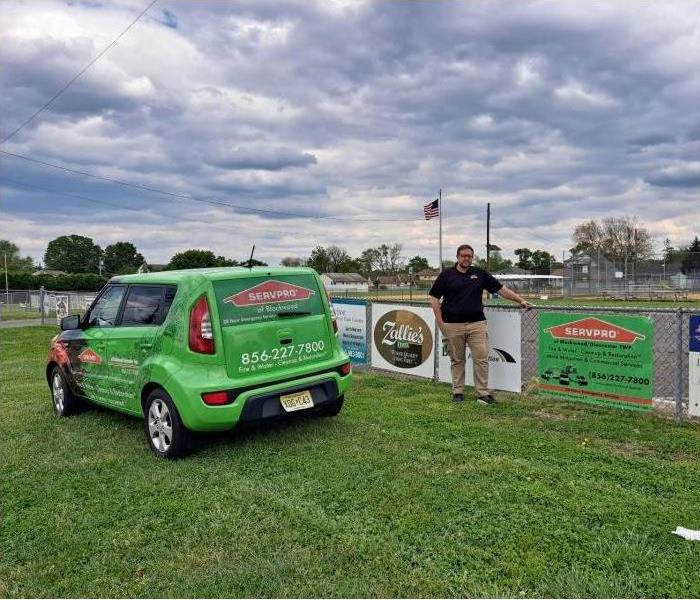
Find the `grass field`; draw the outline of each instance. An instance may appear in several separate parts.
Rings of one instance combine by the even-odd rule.
[[[40,319],[41,315],[38,311],[31,311],[26,309],[3,306],[0,309],[0,321],[11,320],[36,319]],[[53,319],[55,322],[55,315]]]
[[[512,597],[700,597],[700,542],[688,542],[670,533],[679,525],[700,530],[700,426],[679,426],[653,416],[561,402],[530,396],[505,396],[496,407],[451,404],[447,387],[371,374],[357,375],[343,411],[336,419],[304,418],[255,430],[205,437],[192,457],[176,462],[161,461],[148,452],[140,421],[96,408],[65,421],[54,418],[43,371],[48,343],[56,328],[0,329],[2,496],[0,564],[0,597],[317,597],[469,596]]]

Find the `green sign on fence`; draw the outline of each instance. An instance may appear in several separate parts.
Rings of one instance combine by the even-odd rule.
[[[651,319],[639,316],[593,315],[565,313],[541,313],[539,319],[539,386],[542,392],[572,400],[611,405],[639,410],[652,410],[653,374],[652,354],[653,344],[653,323]]]

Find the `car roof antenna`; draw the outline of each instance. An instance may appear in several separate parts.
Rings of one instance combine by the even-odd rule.
[[[255,244],[254,244],[251,251],[250,257],[248,261],[248,267],[251,271],[252,270],[253,264],[253,256],[255,248]]]

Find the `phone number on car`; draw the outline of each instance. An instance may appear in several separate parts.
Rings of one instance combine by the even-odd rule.
[[[241,353],[241,364],[244,365],[263,363],[270,361],[282,360],[294,356],[300,356],[313,353],[322,352],[325,348],[325,344],[323,340],[315,341],[279,347],[268,350]]]

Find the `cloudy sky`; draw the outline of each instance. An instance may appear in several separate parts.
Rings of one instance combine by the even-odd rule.
[[[47,109],[0,146],[0,238],[13,240],[22,251],[40,261],[50,239],[72,233],[89,236],[103,247],[118,240],[132,241],[151,263],[167,262],[175,252],[200,247],[234,259],[246,258],[254,242],[258,258],[275,265],[285,256],[307,257],[316,245],[340,244],[356,257],[364,248],[399,242],[407,258],[421,254],[437,265],[438,222],[423,220],[422,207],[443,189],[443,244],[446,258],[465,240],[484,255],[487,203],[491,202],[492,239],[509,258],[516,247],[547,250],[560,258],[577,223],[607,216],[633,216],[653,234],[659,251],[666,236],[676,245],[688,243],[700,230],[700,11],[696,2],[389,2],[275,1],[195,2],[160,0]],[[56,94],[130,24],[151,0],[79,1],[0,1],[0,138],[5,138]]]

